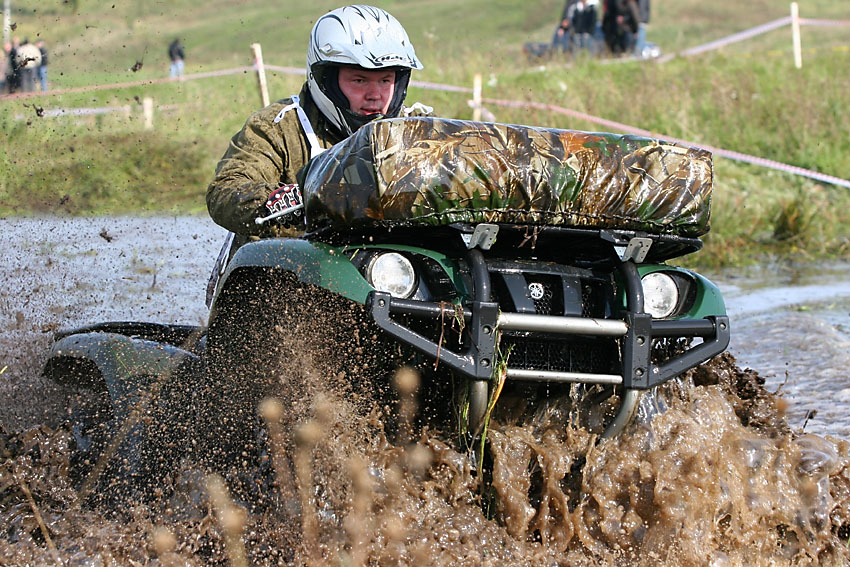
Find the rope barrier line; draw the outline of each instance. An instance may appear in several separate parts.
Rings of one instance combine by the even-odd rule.
[[[780,57],[787,58],[790,50],[771,50],[767,51],[754,53],[746,52],[738,54],[737,57],[748,59],[768,57]],[[815,54],[829,51],[838,53],[850,51],[850,45],[835,45],[833,46],[820,48],[816,47],[802,49],[802,54]]]
[[[274,70],[285,74],[306,75],[306,71],[304,68],[300,68],[281,66],[265,64],[266,69]]]
[[[850,26],[850,20],[836,20],[822,19],[800,18],[799,21],[800,25],[807,25],[823,27],[827,27]]]
[[[482,101],[499,106],[517,108],[533,108],[567,116],[601,125],[609,129],[650,138],[661,138],[675,143],[702,148],[718,156],[733,160],[760,166],[801,176],[829,184],[850,188],[850,181],[840,178],[771,160],[711,146],[663,136],[659,136],[649,131],[555,105],[530,101],[517,101],[487,98]],[[241,73],[256,72],[256,67],[247,66],[208,72],[188,74],[179,79],[166,78],[56,90],[50,94],[61,94],[161,84],[223,76]],[[747,39],[774,30],[791,23],[792,17],[784,17],[709,43],[680,52],[679,55],[694,55]],[[468,94],[473,92],[472,88],[431,82],[411,81],[411,86],[425,89]],[[850,20],[799,19],[800,24],[820,26],[850,26]],[[272,65],[265,65],[266,69],[286,74],[305,75],[307,70],[300,68]],[[11,98],[25,98],[33,96],[41,96],[48,93],[35,92],[6,95]]]
[[[705,44],[684,50],[675,54],[664,55],[657,61],[662,63],[669,61],[677,56],[692,56],[727,46],[792,24],[791,16],[787,16],[731,35]],[[850,26],[850,20],[840,20],[799,18],[798,23],[802,25],[821,27],[827,27]]]
[[[437,83],[433,83],[416,81],[410,81],[410,85],[429,90],[435,90],[460,93],[470,94],[474,92],[474,89],[470,87],[465,87],[450,85],[445,85]]]
[[[729,36],[698,46],[679,52],[680,56],[690,56],[697,55],[704,52],[716,49],[760,35],[791,24],[792,20],[790,16],[787,16]]]
[[[190,74],[185,75],[181,78],[166,78],[154,79],[117,83],[113,83],[61,89],[55,89],[48,92],[43,92],[39,91],[16,93],[2,96],[0,98],[19,99],[38,97],[49,95],[67,94],[134,87],[137,86],[146,86],[158,84],[177,83],[184,81],[223,76],[234,74],[252,72],[256,71],[252,66],[242,67],[206,72]]]
[[[667,141],[688,146],[698,147],[711,152],[715,155],[736,161],[752,164],[809,178],[818,181],[834,185],[850,188],[850,181],[841,178],[763,158],[749,155],[704,144],[658,135],[647,130],[634,127],[614,121],[605,119],[552,104],[484,98],[483,102],[500,106],[516,108],[532,108],[563,115],[601,125],[609,129],[650,138],[660,138]]]

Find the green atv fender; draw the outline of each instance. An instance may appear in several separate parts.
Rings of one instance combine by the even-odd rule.
[[[350,261],[346,252],[362,248],[379,248],[387,250],[407,251],[426,256],[438,262],[453,281],[459,292],[465,293],[465,288],[454,264],[443,254],[421,248],[402,245],[365,245],[354,247],[337,247],[322,243],[298,239],[276,238],[248,242],[237,249],[223,273],[216,287],[216,299],[227,284],[228,279],[239,271],[272,268],[293,273],[300,281],[320,287],[358,303],[365,304],[368,296],[374,289]],[[211,309],[210,319],[215,317],[216,308],[214,299]]]
[[[300,281],[321,287],[361,304],[365,304],[367,297],[374,289],[348,259],[346,253],[350,247],[335,247],[327,244],[297,239],[265,239],[246,243],[236,251],[219,281],[216,292],[220,293],[232,273],[242,270],[262,268],[275,268],[293,273]],[[718,288],[714,283],[697,273],[682,268],[660,264],[641,264],[637,266],[640,277],[655,271],[674,271],[689,275],[698,280],[697,295],[692,309],[682,316],[700,318],[726,314],[725,304]],[[421,248],[399,245],[380,245],[382,249],[414,252],[428,257],[438,262],[453,281],[461,296],[469,295],[452,261],[443,254]],[[375,248],[379,246],[365,245],[357,248]],[[625,308],[625,297],[622,295],[621,303]]]
[[[183,364],[197,360],[197,355],[178,346],[149,337],[145,338],[128,330],[127,323],[104,323],[67,332],[52,345],[43,373],[46,377],[62,383],[108,391],[115,418],[121,422],[130,416],[154,381],[166,379]],[[174,326],[170,328],[188,332],[189,327]],[[200,334],[200,328],[191,328],[195,334]]]

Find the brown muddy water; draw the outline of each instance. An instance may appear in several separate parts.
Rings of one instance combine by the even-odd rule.
[[[417,432],[414,443],[403,444],[385,434],[379,418],[384,408],[368,411],[318,376],[295,403],[262,407],[267,420],[297,423],[294,432],[269,428],[273,443],[292,434],[296,440],[291,469],[278,466],[275,504],[251,513],[234,503],[219,481],[184,469],[176,495],[156,505],[138,504],[92,507],[82,503],[67,477],[71,438],[63,421],[79,393],[44,382],[39,375],[54,329],[116,319],[193,324],[205,323],[204,287],[224,232],[204,218],[3,219],[5,261],[0,283],[0,565],[152,565],[523,565],[703,565],[715,567],[754,565],[847,565],[850,561],[850,348],[850,266],[840,265],[796,270],[775,266],[748,272],[709,274],[725,295],[733,327],[731,352],[644,402],[642,416],[624,436],[603,442],[574,424],[558,402],[542,406],[523,423],[504,419],[491,427],[492,478],[484,491],[477,484],[473,461],[436,431]],[[415,413],[416,398],[403,396],[402,414]]]

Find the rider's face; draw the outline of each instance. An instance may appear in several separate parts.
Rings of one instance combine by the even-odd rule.
[[[395,71],[389,70],[369,70],[347,67],[340,67],[338,75],[339,88],[349,101],[349,108],[354,112],[361,115],[380,114],[386,114],[393,96],[395,83]]]

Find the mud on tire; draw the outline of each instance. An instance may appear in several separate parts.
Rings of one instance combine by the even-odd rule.
[[[287,410],[283,430],[290,433],[297,423],[310,417],[311,403],[318,391],[330,391],[362,407],[364,411],[376,400],[385,400],[392,396],[388,378],[397,359],[380,338],[379,333],[362,306],[322,289],[299,281],[292,273],[269,270],[252,270],[233,275],[217,300],[208,334],[206,366],[200,394],[199,437],[203,440],[206,465],[234,477],[254,475],[259,460],[265,461],[263,426],[257,414],[258,404],[266,397],[276,397]]]

